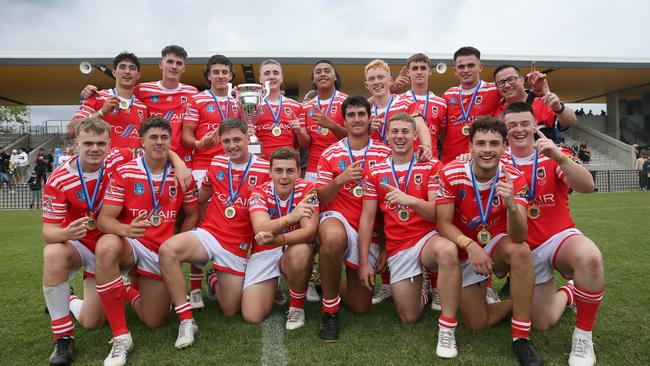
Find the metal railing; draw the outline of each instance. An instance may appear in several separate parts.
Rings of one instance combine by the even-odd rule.
[[[641,191],[639,173],[637,170],[599,170],[597,171],[590,171],[595,180],[596,189],[600,192],[620,192]]]
[[[32,208],[37,209],[42,207],[42,190],[36,191],[38,193],[33,194],[28,184],[17,184],[0,188],[0,209],[28,209]]]

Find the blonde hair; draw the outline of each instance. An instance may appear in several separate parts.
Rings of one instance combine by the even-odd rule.
[[[364,75],[367,74],[370,69],[378,68],[384,70],[390,74],[390,69],[387,63],[384,61],[380,59],[375,59],[366,65],[364,71]]]

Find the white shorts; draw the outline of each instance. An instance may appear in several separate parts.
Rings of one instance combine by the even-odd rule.
[[[469,258],[460,263],[462,276],[462,286],[463,288],[483,281],[488,279],[489,276],[480,275],[475,273],[469,260]],[[487,245],[482,248],[491,258],[500,241],[507,236],[507,233],[500,233],[495,236],[492,239]],[[499,278],[502,278],[507,274],[505,273],[494,274]]]
[[[191,232],[198,238],[208,254],[209,258],[208,261],[213,261],[213,268],[222,271],[228,272],[235,275],[243,277],[246,269],[246,259],[238,256],[226,250],[212,234],[206,230],[201,228],[194,228]],[[195,263],[202,267],[206,263]]]
[[[547,282],[554,278],[555,258],[559,250],[566,240],[570,237],[578,235],[584,235],[576,228],[569,228],[554,235],[542,244],[532,251],[533,259],[533,264],[535,272],[535,285]],[[574,273],[561,273],[564,278],[571,279]]]
[[[420,258],[421,251],[428,240],[439,233],[435,229],[425,235],[412,247],[402,250],[387,259],[390,272],[390,283],[393,284],[405,279],[420,275],[422,272],[422,264]]]
[[[162,282],[158,254],[145,246],[136,239],[129,238],[125,238],[132,247],[134,259],[134,264],[136,267],[136,272],[140,275],[160,281]]]
[[[198,190],[201,187],[202,183],[203,180],[207,173],[207,170],[203,169],[199,170],[192,170],[192,175],[196,184]]]
[[[317,179],[317,172],[306,172],[304,178],[305,181],[310,181],[308,182],[316,183]]]
[[[349,223],[345,217],[339,211],[325,211],[320,214],[319,226],[325,219],[334,218],[341,222],[346,232],[347,238],[347,248],[344,254],[344,260],[346,265],[354,269],[359,269],[359,256],[358,233]],[[368,259],[371,268],[375,269],[379,254],[381,250],[380,246],[376,243],[371,243]],[[373,240],[375,237],[375,233],[373,233]]]
[[[273,249],[260,252],[254,253],[249,257],[246,267],[243,288],[244,289],[250,286],[273,278],[279,277],[281,273],[281,261],[283,254],[282,247],[278,247]]]
[[[69,240],[68,242],[73,246],[78,253],[81,259],[81,265],[84,269],[84,278],[94,278],[96,273],[95,269],[96,259],[95,254],[82,243],[77,240]],[[71,281],[75,276],[77,269],[69,270],[69,280]]]

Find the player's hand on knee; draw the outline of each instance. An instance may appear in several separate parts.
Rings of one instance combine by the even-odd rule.
[[[491,275],[493,270],[492,266],[493,266],[492,260],[488,254],[477,244],[473,241],[467,248],[466,247],[470,263],[474,272],[480,275]]]
[[[374,289],[375,281],[375,273],[373,269],[366,263],[361,263],[359,267],[358,274],[359,272],[359,278],[363,286],[370,290]]]

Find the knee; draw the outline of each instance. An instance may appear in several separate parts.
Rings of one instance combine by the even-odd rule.
[[[295,268],[302,268],[311,264],[313,258],[313,254],[309,245],[305,244],[301,244],[293,247],[290,251],[287,256],[287,260],[289,265]]]
[[[319,245],[320,243],[319,254],[320,258],[337,258],[342,256],[346,249],[347,243],[346,244],[340,235],[332,235],[329,233],[319,233]]]
[[[55,244],[49,244],[44,247],[43,252],[44,265],[47,267],[61,263],[63,259],[67,261],[67,256],[64,250],[64,245],[59,243]]]
[[[265,318],[264,314],[260,312],[248,311],[242,311],[242,317],[245,322],[252,324],[258,324],[262,322]]]
[[[509,253],[511,267],[515,267],[517,266],[522,267],[532,267],[532,258],[530,250],[527,244],[523,243],[524,244],[513,244],[512,248]]]
[[[463,319],[464,323],[467,328],[473,331],[481,331],[486,330],[489,326],[490,325],[486,322],[477,321],[472,319]]]
[[[420,318],[420,314],[405,312],[399,313],[400,322],[402,322],[408,324],[416,323],[419,319]]]
[[[166,321],[166,317],[147,317],[145,316],[142,320],[148,328],[159,328],[165,325]]]
[[[453,267],[459,265],[458,255],[458,251],[456,245],[450,242],[447,242],[439,248],[438,253],[438,264],[441,266]]]
[[[366,303],[355,303],[347,304],[346,302],[345,306],[352,314],[357,316],[364,315],[368,313],[370,309],[370,302]]]
[[[105,319],[85,319],[81,318],[83,319],[79,319],[79,321],[83,328],[90,330],[95,330],[99,329],[103,327],[105,323]]]
[[[232,317],[236,315],[239,311],[240,310],[236,307],[223,307],[222,310],[223,315],[226,317]]]
[[[599,278],[603,276],[604,272],[601,251],[595,250],[583,256],[580,262],[580,266],[587,275],[592,278]]]
[[[96,256],[96,260],[98,264],[105,263],[112,263],[116,261],[119,254],[120,247],[119,246],[121,238],[111,234],[108,234],[101,237],[96,246],[95,251]]]
[[[159,257],[160,265],[162,266],[166,264],[172,263],[177,261],[177,257],[175,252],[171,245],[166,245],[164,244],[160,247],[159,252]]]
[[[531,322],[533,330],[546,331],[550,329],[551,329],[554,324],[550,320],[546,319],[537,320],[533,319],[533,321]]]

